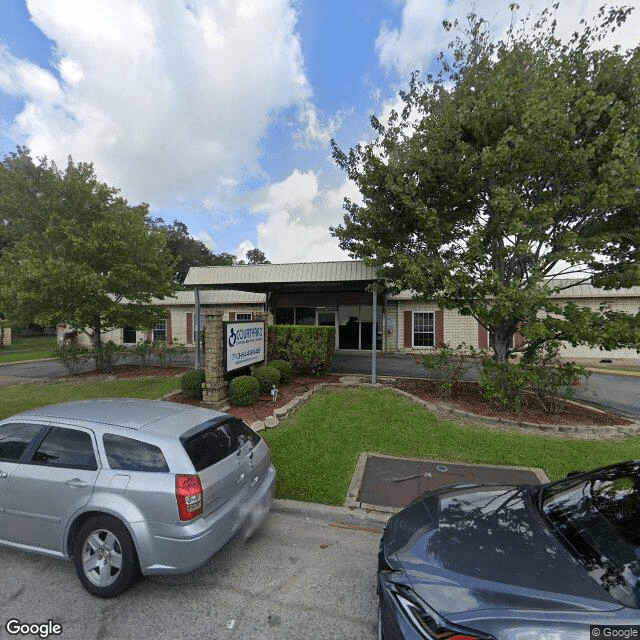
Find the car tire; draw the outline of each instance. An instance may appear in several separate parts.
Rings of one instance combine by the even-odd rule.
[[[74,564],[77,575],[84,588],[93,595],[102,598],[110,598],[122,594],[139,575],[139,564],[134,544],[128,531],[120,520],[107,515],[93,517],[83,524],[78,533],[74,547]]]

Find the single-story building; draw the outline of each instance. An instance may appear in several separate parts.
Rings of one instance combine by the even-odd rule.
[[[130,345],[145,339],[175,340],[195,348],[198,328],[196,308],[200,310],[200,327],[204,326],[203,314],[206,309],[222,309],[225,320],[253,320],[256,313],[268,310],[270,321],[277,324],[303,324],[335,327],[336,349],[371,352],[375,332],[377,351],[419,353],[445,342],[454,347],[463,342],[481,349],[489,348],[491,338],[476,320],[453,311],[440,309],[433,303],[415,300],[413,292],[406,291],[393,295],[385,292],[384,283],[377,277],[375,269],[359,261],[247,265],[228,267],[192,267],[183,283],[191,289],[179,292],[173,297],[153,302],[167,309],[167,319],[152,330],[142,331],[126,327],[104,333],[103,339]],[[605,301],[612,309],[635,314],[640,310],[640,287],[607,291],[588,284],[579,284],[563,290],[557,297],[559,301],[571,301],[596,309]],[[572,358],[602,357],[617,358],[640,358],[634,349],[621,349],[605,352],[595,349],[565,345],[561,355]],[[57,329],[59,342],[70,327],[61,326]],[[89,336],[79,334],[80,344],[90,345]],[[514,339],[516,347],[521,337],[516,334]]]
[[[119,328],[103,333],[102,338],[104,342],[111,340],[117,344],[135,345],[138,341],[151,340],[175,340],[190,347],[195,346],[196,335],[195,309],[195,298],[193,290],[177,291],[174,297],[154,300],[153,305],[165,308],[167,312],[166,319],[151,330],[142,331],[132,327]],[[203,308],[217,308],[223,311],[227,320],[252,320],[254,312],[263,311],[265,306],[265,294],[237,291],[206,290],[200,293],[200,303]],[[73,329],[67,325],[58,325],[57,330],[57,341],[62,344],[65,334]],[[78,344],[82,346],[91,346],[90,336],[85,333],[78,333]]]
[[[439,309],[434,303],[415,300],[413,292],[407,291],[394,295],[384,293],[384,283],[377,278],[375,270],[360,261],[251,265],[231,267],[195,267],[190,269],[184,284],[193,288],[202,305],[213,288],[222,295],[231,295],[231,289],[265,294],[265,303],[271,319],[275,324],[309,324],[335,327],[337,349],[371,351],[373,342],[372,337],[375,326],[377,351],[419,353],[445,342],[454,347],[463,342],[481,349],[489,348],[491,338],[485,329],[474,318],[463,316],[455,311]],[[603,290],[588,284],[576,284],[557,294],[558,302],[569,301],[596,309],[605,301],[612,309],[634,314],[640,310],[640,287],[617,290]],[[606,352],[595,349],[565,345],[561,355],[573,358],[592,357],[631,358],[640,358],[636,350],[622,349]],[[515,347],[522,338],[515,334]],[[571,281],[564,280],[559,286],[570,285]]]

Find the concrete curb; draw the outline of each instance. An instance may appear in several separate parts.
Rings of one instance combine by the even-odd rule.
[[[378,525],[374,528],[381,529],[392,514],[379,511],[352,507],[333,506],[315,503],[309,503],[283,499],[275,499],[272,508],[273,512],[289,513],[316,519],[328,520],[332,523],[338,523],[356,527],[364,527],[369,528],[373,525]]]
[[[49,357],[51,358],[46,358],[27,360],[7,362],[0,363],[0,367],[14,365],[34,363],[41,362],[51,361],[57,358]]]
[[[368,387],[389,389],[430,411],[445,417],[468,420],[479,425],[486,424],[497,427],[518,428],[530,433],[545,435],[572,436],[577,438],[588,439],[620,438],[640,435],[640,421],[634,421],[628,425],[595,426],[583,425],[559,425],[510,420],[498,417],[478,415],[458,408],[444,401],[431,402],[423,400],[406,391],[382,384],[386,380],[393,380],[398,377],[380,377],[381,383],[374,385],[360,381],[367,375],[349,375],[341,376],[339,383],[320,383],[302,395],[294,397],[287,405],[277,409],[263,420],[254,422],[249,426],[255,431],[277,427],[280,421],[284,419],[305,403],[308,398],[319,391],[327,388]],[[608,412],[589,406],[589,408],[602,413]],[[571,401],[575,404],[580,406],[579,402]]]

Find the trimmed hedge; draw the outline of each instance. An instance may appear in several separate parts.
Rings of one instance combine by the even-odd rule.
[[[280,381],[280,372],[277,368],[273,367],[269,364],[266,364],[255,368],[252,374],[259,382],[261,391],[265,393],[270,393],[273,387],[277,385]]]
[[[260,392],[260,383],[256,377],[245,375],[240,375],[230,381],[228,387],[229,399],[234,406],[245,406],[253,404],[258,397]]]
[[[202,397],[202,385],[205,381],[205,371],[202,369],[194,369],[183,374],[181,378],[181,388],[182,392],[191,396],[201,399]]]
[[[269,330],[269,357],[270,361],[282,359],[290,363],[295,371],[310,372],[317,375],[329,369],[335,350],[335,329],[331,327],[325,327],[302,325],[270,325]]]
[[[293,375],[293,368],[291,364],[285,360],[279,359],[277,360],[269,361],[268,365],[278,369],[280,373],[280,382],[285,383],[291,382]]]

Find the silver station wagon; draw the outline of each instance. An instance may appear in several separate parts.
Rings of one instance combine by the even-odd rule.
[[[241,421],[224,413],[169,402],[125,399],[83,401],[42,407],[0,421],[0,544],[57,557],[73,558],[79,580],[90,593],[105,598],[120,595],[140,573],[146,575],[190,572],[205,562],[235,535],[250,536],[264,520],[273,502],[276,475],[267,443]]]

